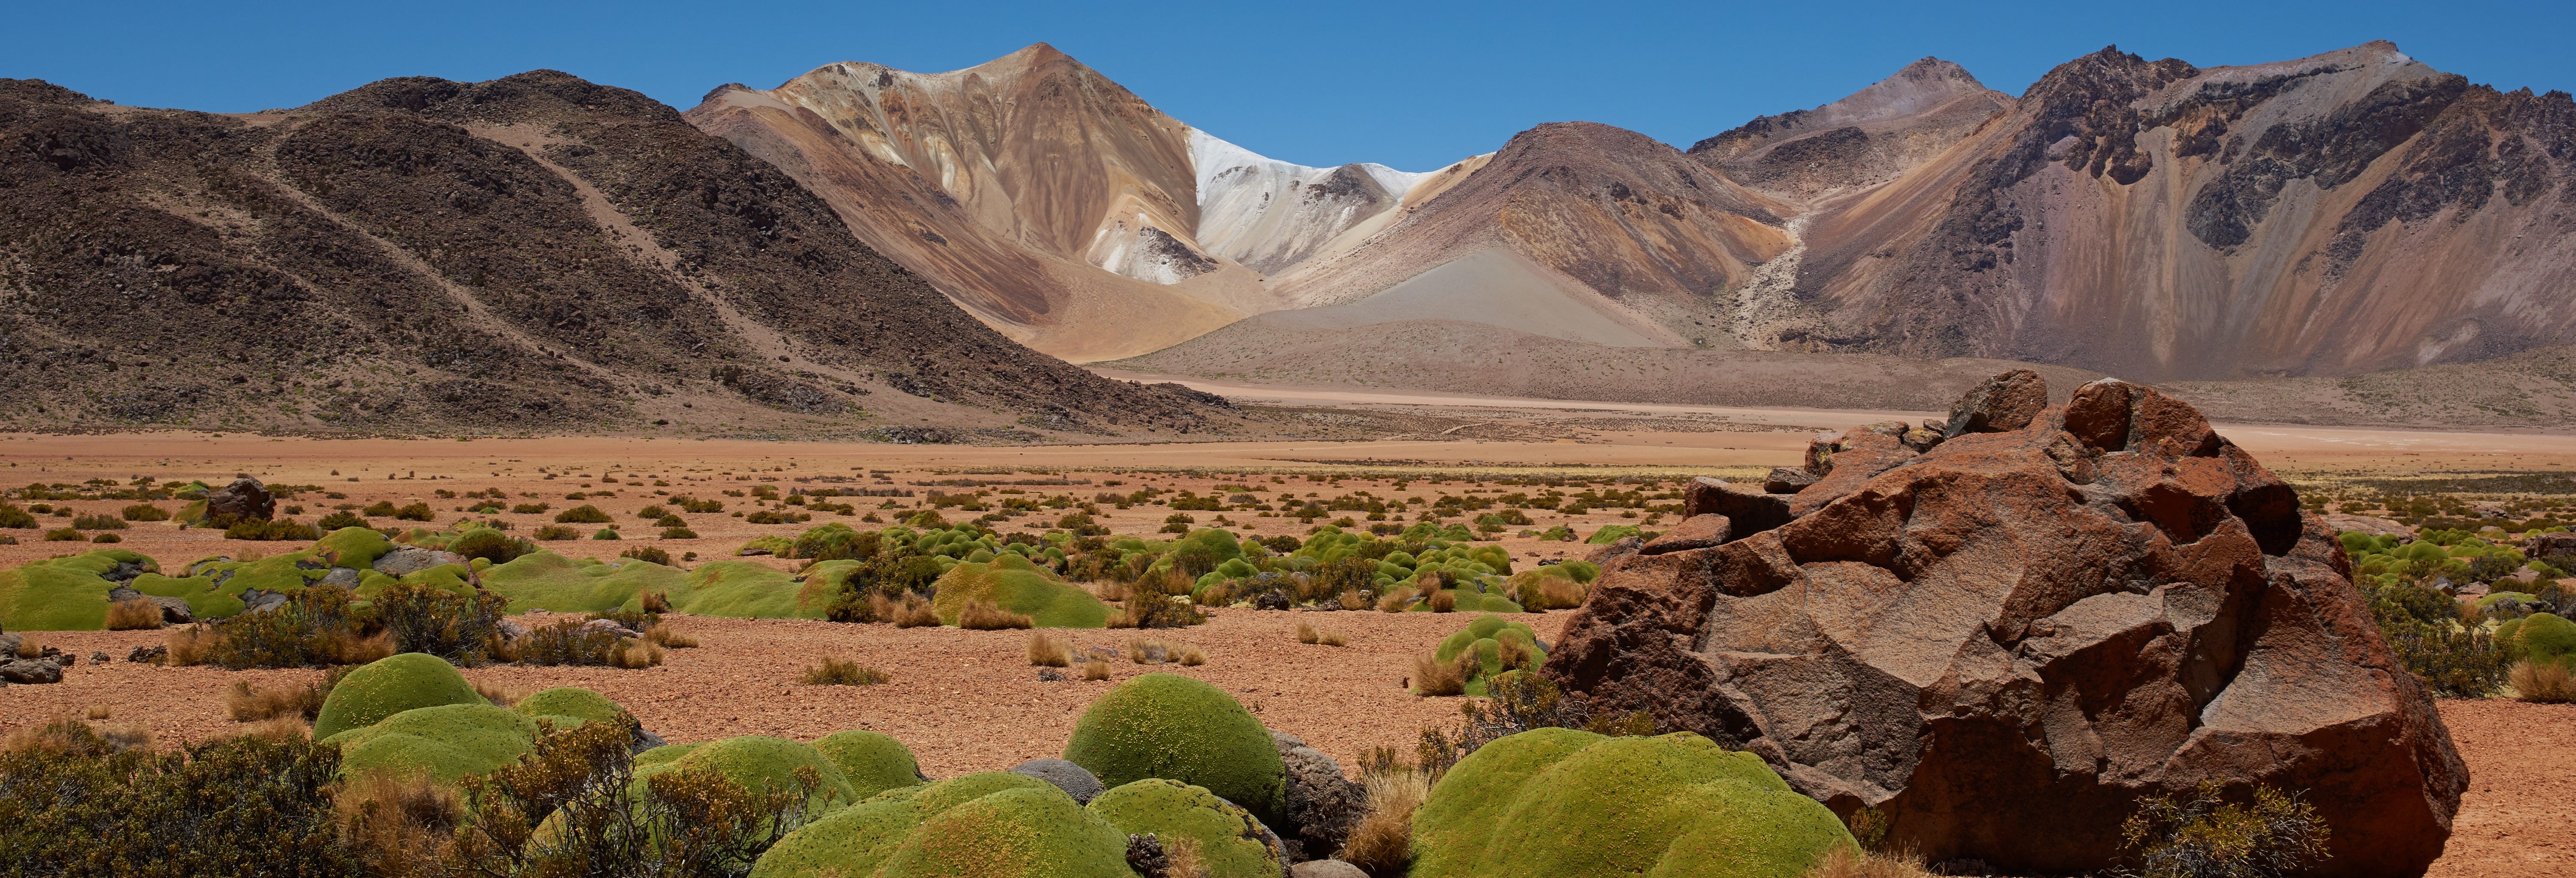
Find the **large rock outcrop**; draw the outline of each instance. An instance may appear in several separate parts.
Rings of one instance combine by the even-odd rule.
[[[2090,383],[2014,430],[1953,422],[1948,439],[1855,485],[1827,478],[1789,498],[1801,514],[1773,528],[1738,528],[1723,546],[1623,559],[1601,577],[1544,672],[1608,710],[1650,709],[1661,724],[1737,743],[1764,757],[1795,787],[1846,814],[1867,805],[1893,819],[1891,838],[1935,858],[1975,857],[2007,870],[2092,870],[2114,865],[2121,823],[2142,796],[2187,790],[2207,777],[2240,792],[2255,782],[2304,793],[2331,826],[2332,856],[2319,875],[2419,874],[2441,852],[2468,776],[2425,690],[2394,659],[2350,579],[2349,562],[2331,532],[2299,509],[2295,493],[2183,403],[2149,388],[2107,380]],[[1695,505],[1741,507],[1756,494],[1704,483],[1689,494]]]

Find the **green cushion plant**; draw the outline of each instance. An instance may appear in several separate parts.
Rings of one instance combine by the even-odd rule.
[[[1267,824],[1278,824],[1285,810],[1285,767],[1266,728],[1233,697],[1207,683],[1177,674],[1144,674],[1119,684],[1092,704],[1078,722],[1062,756],[1092,772],[1105,786],[1116,787],[1149,778],[1165,778],[1199,786],[1243,807]]]
[[[1481,747],[1446,774],[1414,816],[1415,878],[1508,878],[1573,875],[1651,875],[1663,878],[1797,878],[1836,848],[1858,851],[1857,843],[1829,808],[1790,789],[1757,755],[1730,751],[1692,732],[1652,737],[1608,737],[1578,730],[1546,728],[1506,737]]]
[[[1170,780],[1155,778],[1132,782],[1103,792],[1085,807],[1128,835],[1153,834],[1167,842],[1184,837],[1197,843],[1208,878],[1273,878],[1281,874],[1286,853],[1273,845],[1274,836],[1248,812],[1201,787]]]
[[[401,653],[354,669],[331,690],[315,720],[313,735],[322,740],[347,730],[368,727],[403,711],[440,705],[489,703],[445,659],[422,653]]]

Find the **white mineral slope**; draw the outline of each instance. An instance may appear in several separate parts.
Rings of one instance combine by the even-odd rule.
[[[1358,163],[1329,168],[1308,167],[1265,157],[1192,127],[1189,136],[1199,215],[1195,238],[1207,254],[1227,258],[1264,273],[1276,273],[1327,251],[1330,244],[1349,231],[1400,208],[1410,190],[1433,174],[1405,172],[1377,163]]]

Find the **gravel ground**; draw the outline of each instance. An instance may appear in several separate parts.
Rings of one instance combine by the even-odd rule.
[[[671,651],[665,666],[644,670],[494,666],[465,671],[475,682],[528,691],[561,684],[592,687],[629,708],[659,735],[684,743],[752,733],[808,740],[848,727],[880,730],[909,744],[933,777],[996,769],[1059,753],[1080,714],[1111,682],[1039,682],[1025,657],[1026,633],[673,615],[665,623],[700,639],[700,648]],[[1207,625],[1152,635],[1204,648],[1209,663],[1198,668],[1113,661],[1113,681],[1159,670],[1199,677],[1236,695],[1270,727],[1299,735],[1352,768],[1363,748],[1390,745],[1408,751],[1420,726],[1454,719],[1460,699],[1418,698],[1401,688],[1412,658],[1467,622],[1468,615],[1217,610]],[[2445,700],[2438,706],[2473,776],[2445,856],[2427,873],[2433,877],[2576,875],[2576,842],[2567,832],[2576,815],[2576,778],[2562,760],[2564,742],[2576,738],[2576,706]],[[276,686],[318,678],[316,670],[248,671],[90,663],[88,653],[162,642],[159,632],[42,632],[33,636],[83,657],[60,685],[0,689],[0,731],[104,705],[114,723],[143,722],[165,742],[224,734],[238,727],[225,716],[222,694],[234,679]],[[889,673],[892,682],[859,688],[797,684],[798,673],[824,655],[853,659]],[[1124,646],[1138,631],[1067,631],[1077,651]],[[1293,638],[1299,620],[1348,635],[1347,647],[1304,646]],[[1561,611],[1521,616],[1552,644],[1571,613]]]
[[[669,651],[665,666],[647,669],[493,666],[464,671],[475,682],[530,692],[559,684],[591,687],[625,706],[655,733],[677,743],[755,733],[807,740],[852,727],[884,731],[909,745],[934,777],[1002,769],[1027,759],[1058,755],[1079,715],[1111,682],[1041,682],[1025,656],[1028,633],[672,615],[664,623],[699,640],[699,648]],[[1232,693],[1272,728],[1296,734],[1351,767],[1367,746],[1396,746],[1408,752],[1420,726],[1456,717],[1460,698],[1418,698],[1402,688],[1413,659],[1472,618],[1469,614],[1262,611],[1216,610],[1206,626],[1160,631],[1078,630],[1065,632],[1078,652],[1107,647],[1126,653],[1129,638],[1145,636],[1202,647],[1208,663],[1197,667],[1112,661],[1112,681],[1156,671],[1192,675]],[[166,668],[122,662],[131,647],[162,642],[162,634],[148,632],[41,632],[32,636],[83,657],[59,686],[11,686],[0,692],[0,729],[105,705],[116,722],[141,722],[166,741],[225,734],[235,726],[224,713],[223,694],[234,679],[272,687],[318,678],[319,671],[226,671],[206,667]],[[796,682],[802,670],[826,655],[855,660],[890,674],[891,682],[872,686],[811,686]],[[1294,633],[1299,620],[1347,635],[1345,647],[1299,644]],[[1517,616],[1553,643],[1571,611]],[[94,667],[87,655],[103,649],[120,660]]]

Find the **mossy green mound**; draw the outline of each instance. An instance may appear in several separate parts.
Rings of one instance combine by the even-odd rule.
[[[314,723],[313,736],[321,740],[348,730],[371,726],[396,714],[419,708],[446,705],[489,705],[448,661],[425,653],[402,653],[351,670],[328,695]]]
[[[705,742],[669,744],[649,749],[634,756],[634,765],[639,769],[649,766],[673,762],[693,751],[705,746]]]
[[[1608,525],[1598,530],[1584,542],[1588,545],[1609,545],[1629,536],[1641,536],[1641,527],[1633,525]]]
[[[1454,661],[1462,653],[1473,651],[1477,658],[1473,676],[1466,684],[1465,695],[1481,697],[1487,696],[1489,681],[1496,675],[1513,670],[1534,671],[1545,661],[1546,653],[1538,644],[1534,631],[1526,625],[1498,615],[1485,615],[1477,618],[1466,627],[1444,639],[1435,651],[1435,658],[1443,662]],[[1516,652],[1521,659],[1516,663],[1504,661],[1506,654]]]
[[[628,712],[614,702],[595,691],[579,687],[554,687],[530,695],[520,700],[513,708],[519,713],[530,716],[551,716],[568,717],[587,722],[619,722],[628,716]]]
[[[2505,623],[2498,631],[2498,640],[2520,651],[2524,657],[2536,663],[2554,662],[2576,666],[2576,622],[2545,612]]]
[[[1005,790],[1053,788],[1040,780],[1006,772],[983,772],[922,785],[902,787],[883,792],[855,806],[839,810],[786,836],[759,860],[751,874],[756,878],[818,878],[823,875],[870,876],[925,819],[965,803]]]
[[[510,599],[509,612],[518,613],[540,608],[559,613],[579,613],[641,610],[644,592],[664,592],[679,601],[688,590],[689,574],[667,567],[628,558],[612,564],[594,559],[572,559],[552,551],[542,550],[519,556],[480,573],[483,588]]]
[[[377,560],[394,549],[395,545],[380,532],[366,527],[348,527],[334,530],[315,543],[313,552],[330,566],[368,569]]]
[[[1167,843],[1173,838],[1188,838],[1197,842],[1209,878],[1273,878],[1281,874],[1284,851],[1274,848],[1263,826],[1248,812],[1198,786],[1157,778],[1137,781],[1108,790],[1085,806],[1127,835],[1152,833]]]
[[[1857,850],[1857,844],[1830,809],[1790,789],[1756,755],[1730,751],[1693,733],[1613,738],[1582,731],[1550,728],[1516,734],[1483,746],[1444,776],[1414,818],[1415,878],[1466,878],[1472,876],[1652,875],[1661,878],[1797,878],[1835,847]]]
[[[1068,584],[1051,572],[1016,554],[1003,554],[986,563],[966,562],[957,564],[938,578],[933,607],[944,623],[955,625],[969,602],[980,601],[1029,616],[1037,627],[1070,628],[1105,628],[1109,609],[1087,590]]]
[[[797,582],[789,573],[755,562],[719,561],[702,565],[687,574],[688,590],[669,594],[674,610],[700,615],[746,618],[822,618],[834,594],[810,582]]]
[[[1082,766],[1112,788],[1149,778],[1169,779],[1200,786],[1247,809],[1266,824],[1278,824],[1285,809],[1285,768],[1267,731],[1236,699],[1206,682],[1179,675],[1156,673],[1138,676],[1116,686],[1098,700],[1083,714],[1061,757]]]
[[[1128,841],[1124,833],[1079,805],[1059,789],[1051,787],[1004,790],[969,801],[924,819],[880,865],[876,875],[886,878],[1134,878],[1124,859]]]
[[[484,774],[512,764],[530,749],[539,730],[538,721],[532,716],[486,704],[450,704],[402,711],[370,726],[349,729],[321,740],[342,746],[341,774],[347,778],[373,773],[425,775],[439,784],[452,784],[464,776]]]
[[[821,783],[809,801],[808,815],[851,804],[859,799],[837,766],[813,746],[774,737],[751,735],[724,739],[693,748],[677,758],[648,765],[639,765],[634,774],[638,784],[659,773],[697,767],[711,768],[734,783],[753,790],[784,790],[793,786],[798,768],[811,767],[819,774]]]
[[[858,799],[866,799],[884,791],[923,783],[915,755],[902,742],[882,733],[864,730],[844,730],[816,740],[812,746],[838,767]]]
[[[157,571],[158,565],[145,555],[127,550],[94,550],[73,556],[32,562],[18,568],[0,572],[0,629],[14,631],[103,630],[109,605],[105,596],[117,584],[101,577],[124,563],[139,563]]]

